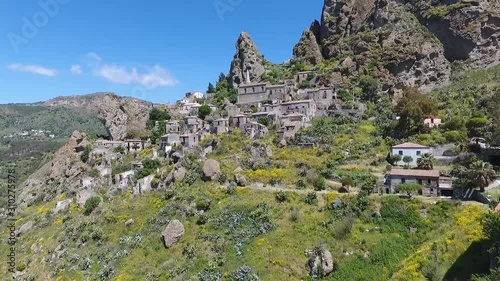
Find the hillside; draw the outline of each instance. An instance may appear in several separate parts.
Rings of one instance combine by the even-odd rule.
[[[293,49],[293,58],[280,65],[266,60],[247,32],[242,32],[236,42],[236,50],[227,74],[221,73],[215,85],[209,84],[207,96],[188,95],[174,106],[147,102],[110,93],[62,97],[33,105],[0,105],[0,195],[6,197],[10,161],[16,164],[16,213],[4,208],[9,201],[0,198],[0,237],[16,237],[15,252],[8,243],[0,243],[0,253],[16,252],[15,266],[2,261],[0,270],[22,281],[50,280],[245,281],[271,280],[478,281],[498,281],[500,267],[494,258],[500,255],[500,221],[498,177],[500,158],[490,146],[500,146],[500,7],[497,1],[455,0],[326,0],[319,19],[312,22]],[[9,225],[11,216],[15,216],[15,229]],[[471,144],[472,137],[482,141]]]

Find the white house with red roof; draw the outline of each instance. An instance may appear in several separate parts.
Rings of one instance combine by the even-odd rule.
[[[392,156],[398,155],[401,156],[401,161],[397,162],[399,163],[393,163],[400,166],[407,164],[403,161],[404,156],[408,156],[412,157],[412,161],[408,164],[413,167],[417,166],[418,161],[424,154],[429,153],[430,153],[430,147],[428,146],[424,146],[419,144],[408,142],[402,144],[396,145],[392,147],[391,152]]]
[[[424,120],[424,127],[431,128],[437,128],[443,124],[442,121],[442,119],[437,115],[428,115]]]

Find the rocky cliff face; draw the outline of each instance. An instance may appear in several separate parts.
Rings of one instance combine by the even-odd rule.
[[[408,0],[325,0],[319,28],[319,35],[315,36],[324,59],[348,57],[351,63],[347,75],[369,72],[384,82],[383,89],[395,89],[409,87],[417,87],[425,91],[447,84],[451,73],[450,66],[452,62],[459,61],[471,68],[488,67],[500,64],[500,2],[491,0],[440,0],[430,1]],[[299,43],[294,50],[294,55],[298,58],[313,63],[321,59],[318,55],[310,28],[303,35]]]
[[[244,83],[247,70],[249,71],[250,76],[251,80],[258,79],[265,73],[265,60],[252,40],[248,33],[242,32],[239,37],[236,44],[236,52],[232,61],[228,78],[229,83],[232,87],[236,87],[239,83]]]
[[[82,96],[59,97],[45,102],[45,106],[62,107],[72,107],[85,108],[95,112],[99,117],[107,129],[111,137],[115,140],[120,140],[125,138],[128,130],[135,129],[140,130],[145,129],[151,107],[151,103],[132,98],[124,97],[120,97],[111,93],[97,93],[92,95]]]
[[[320,44],[320,29],[321,27],[318,21],[314,21],[310,28],[306,29],[303,33],[301,38],[298,44],[294,47],[293,52],[294,57],[297,58],[306,64],[314,65],[318,64],[323,61],[323,57],[321,51]]]
[[[414,12],[418,17],[421,23],[429,29],[443,44],[446,58],[450,61],[463,60],[468,65],[473,68],[494,66],[500,63],[500,1],[494,0],[478,0],[444,1],[446,0],[427,2],[429,1],[422,1],[410,0],[409,3],[413,5]]]
[[[52,159],[45,164],[28,178],[23,184],[19,198],[21,198],[20,207],[23,208],[31,205],[37,202],[44,201],[50,201],[58,195],[73,189],[78,188],[79,184],[79,177],[89,168],[77,157],[89,143],[86,135],[76,131],[72,135],[69,142],[60,149],[54,154]]]

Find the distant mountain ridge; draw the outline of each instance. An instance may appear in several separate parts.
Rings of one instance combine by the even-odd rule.
[[[25,130],[29,128],[49,130],[65,136],[69,137],[74,130],[78,130],[89,133],[95,133],[101,135],[107,135],[113,139],[122,139],[126,137],[128,130],[135,129],[141,130],[145,128],[146,123],[152,103],[129,97],[121,97],[113,93],[96,93],[88,95],[63,96],[54,98],[44,102],[39,102],[31,104],[12,104],[0,105],[0,134],[6,134],[15,130]]]

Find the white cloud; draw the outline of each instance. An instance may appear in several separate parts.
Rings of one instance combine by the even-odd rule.
[[[139,84],[149,88],[168,87],[175,86],[178,82],[169,71],[158,65],[148,68],[144,72],[139,71],[135,68],[128,69],[125,67],[115,65],[105,64],[93,70],[93,75],[101,77],[111,82],[121,84]]]
[[[39,65],[25,65],[17,63],[15,64],[11,64],[7,66],[7,69],[14,71],[27,72],[45,76],[53,77],[58,75],[59,74],[57,70],[53,69],[46,68]]]
[[[90,53],[87,53],[86,57],[89,59],[91,64],[93,63],[96,64],[100,63],[102,60],[102,58],[100,56],[93,52],[88,52]]]
[[[76,65],[72,65],[71,68],[71,72],[77,74],[82,74],[83,72],[81,65],[77,64]]]

